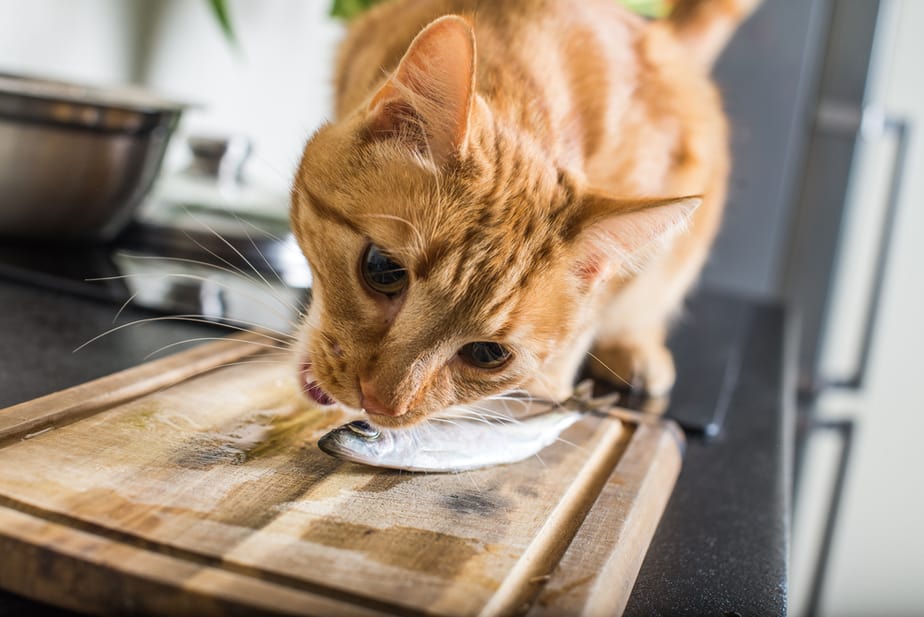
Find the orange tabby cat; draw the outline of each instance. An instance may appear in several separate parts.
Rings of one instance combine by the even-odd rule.
[[[293,188],[292,226],[314,273],[312,306],[302,327],[299,348],[304,389],[315,401],[365,409],[379,426],[408,426],[446,408],[517,388],[557,400],[566,397],[589,348],[593,347],[593,370],[601,377],[642,386],[651,394],[665,394],[674,382],[674,366],[664,341],[668,324],[700,270],[719,225],[728,172],[727,130],[718,94],[708,76],[710,66],[733,30],[758,0],[689,0],[679,2],[670,20],[647,22],[611,0],[396,0],[377,6],[353,24],[342,47],[336,82],[336,120],[320,129],[308,142]]]

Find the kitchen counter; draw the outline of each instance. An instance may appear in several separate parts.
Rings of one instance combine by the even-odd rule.
[[[780,615],[786,612],[789,533],[789,483],[792,381],[787,373],[791,348],[781,308],[713,293],[701,293],[691,300],[672,340],[679,376],[674,402],[667,412],[688,427],[688,445],[681,474],[641,569],[625,615]],[[0,408],[90,380],[143,362],[147,354],[169,343],[189,338],[221,336],[221,328],[158,320],[116,331],[73,353],[73,349],[111,327],[118,306],[0,279],[0,358]],[[0,617],[31,613],[42,607],[44,615],[69,615],[0,591]],[[129,308],[120,316],[119,323],[152,316]]]

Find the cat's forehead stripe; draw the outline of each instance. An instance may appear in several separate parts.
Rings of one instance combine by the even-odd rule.
[[[447,255],[451,252],[451,245],[446,241],[442,239],[437,239],[430,242],[421,255],[415,267],[415,274],[418,279],[426,280],[437,265],[442,262]]]
[[[347,228],[362,236],[363,232],[360,228],[354,221],[338,210],[330,206],[325,202],[310,191],[305,190],[303,202],[308,206],[317,217]]]

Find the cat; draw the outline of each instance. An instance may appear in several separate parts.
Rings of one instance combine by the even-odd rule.
[[[321,127],[307,143],[293,183],[291,217],[294,232],[313,272],[313,302],[299,330],[297,346],[303,390],[316,402],[365,410],[376,425],[393,428],[413,425],[442,410],[515,389],[555,400],[566,398],[586,357],[595,376],[641,388],[653,396],[667,395],[675,379],[674,363],[665,343],[668,326],[701,269],[720,223],[729,171],[728,130],[719,95],[708,74],[728,38],[759,0],[679,0],[669,19],[647,21],[610,0],[390,0],[371,9],[352,24],[340,50],[335,79],[335,120]]]

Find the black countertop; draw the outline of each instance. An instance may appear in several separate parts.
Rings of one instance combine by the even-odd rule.
[[[716,398],[724,421],[716,437],[687,432],[688,442],[681,473],[638,576],[625,616],[679,615],[736,617],[782,615],[787,613],[790,503],[790,474],[793,438],[795,385],[794,368],[796,346],[780,308],[717,295],[702,294],[690,302],[688,317],[680,324],[672,342],[678,373],[674,407],[688,407],[695,391],[704,402]],[[735,374],[717,395],[697,390],[700,383],[715,379],[709,374],[720,365],[718,354],[727,359],[725,375]],[[681,398],[690,391],[691,399]]]
[[[704,431],[688,430],[688,445],[681,474],[641,569],[625,615],[781,615],[786,613],[789,534],[789,470],[792,385],[785,368],[789,350],[783,312],[780,308],[717,294],[701,293],[691,300],[672,340],[679,376],[670,413],[690,428],[705,418]],[[0,408],[90,380],[143,362],[148,353],[176,340],[219,334],[218,328],[159,320],[120,330],[74,353],[73,349],[111,327],[116,306],[0,279]],[[0,591],[0,617],[28,614],[70,615]],[[127,310],[118,321],[150,317],[145,313]]]

